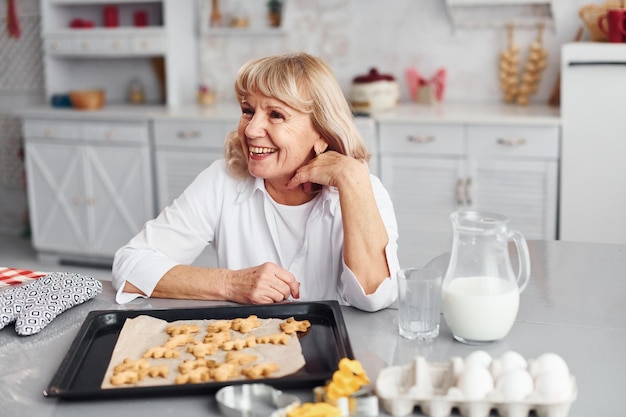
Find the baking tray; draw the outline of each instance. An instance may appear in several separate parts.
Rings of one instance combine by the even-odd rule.
[[[94,311],[89,313],[44,394],[49,398],[80,399],[134,397],[144,396],[186,395],[211,393],[226,385],[249,383],[249,380],[145,387],[126,387],[102,389],[101,384],[110,361],[117,339],[126,319],[146,315],[169,321],[203,319],[231,319],[255,314],[260,318],[283,318],[294,317],[298,320],[308,319],[312,324],[307,333],[298,335],[306,363],[304,367],[296,373],[280,378],[257,379],[253,382],[265,383],[279,389],[311,387],[324,384],[336,369],[339,361],[342,357],[354,358],[340,306],[337,301],[321,301],[265,305],[216,307],[210,308],[192,308]]]

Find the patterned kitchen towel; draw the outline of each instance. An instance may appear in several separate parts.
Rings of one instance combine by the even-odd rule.
[[[23,336],[36,334],[44,328],[56,317],[63,312],[74,306],[82,303],[98,295],[102,289],[102,284],[97,280],[91,277],[71,272],[53,272],[27,285],[11,288],[0,292],[0,329],[14,321],[16,332]]]
[[[45,272],[35,271],[15,268],[4,267],[0,267],[0,289],[1,289],[16,285],[20,285],[26,283],[31,282],[36,279],[43,277],[49,273]]]

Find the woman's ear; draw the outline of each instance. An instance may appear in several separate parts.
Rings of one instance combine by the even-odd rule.
[[[318,154],[319,155],[327,150],[328,146],[328,144],[324,139],[320,137],[316,142],[314,145],[314,151],[317,157]]]

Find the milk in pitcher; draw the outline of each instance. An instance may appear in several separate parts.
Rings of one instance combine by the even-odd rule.
[[[506,280],[496,277],[478,276],[476,277],[465,277],[451,281],[442,290],[443,313],[449,326],[456,339],[468,343],[479,343],[499,340],[505,337],[511,328],[516,318],[519,306],[519,290],[517,284],[513,281]]]

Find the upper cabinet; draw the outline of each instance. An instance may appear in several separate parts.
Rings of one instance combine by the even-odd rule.
[[[194,32],[195,0],[41,0],[42,24],[46,93],[49,100],[55,94],[62,94],[74,89],[101,88],[106,90],[107,104],[125,104],[128,100],[128,92],[131,84],[143,86],[147,104],[176,106],[194,101],[197,87],[197,59],[196,36]]]

